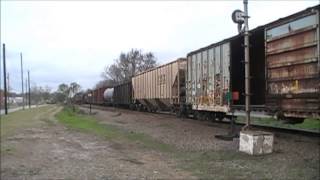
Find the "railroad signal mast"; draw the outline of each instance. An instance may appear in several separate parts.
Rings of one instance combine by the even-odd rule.
[[[249,36],[248,17],[249,19],[248,12],[248,0],[243,0],[244,8],[244,13],[240,10],[235,10],[232,14],[232,20],[236,23],[238,24],[238,32],[244,34],[244,47],[245,61],[244,59],[245,67],[245,102],[246,120],[246,124],[243,128],[243,130],[245,130],[249,129],[251,121],[250,116],[250,70],[249,43]],[[243,23],[244,25],[243,29],[242,27]]]

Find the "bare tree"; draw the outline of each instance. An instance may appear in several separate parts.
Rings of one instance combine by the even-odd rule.
[[[75,113],[74,97],[73,99],[73,97],[80,91],[81,87],[80,85],[75,82],[72,82],[69,87],[69,98],[72,103],[72,108]]]
[[[69,97],[71,98],[72,97],[81,90],[81,86],[75,82],[72,82],[69,87]]]
[[[81,86],[77,83],[75,82],[71,82],[70,85],[63,83],[59,85],[56,93],[54,93],[55,100],[58,102],[65,102],[70,103],[70,100],[72,100],[72,97],[81,90]]]
[[[115,63],[110,66],[105,67],[103,74],[102,72],[102,77],[106,80],[111,80],[115,82],[119,82],[128,80],[133,76],[140,72],[142,72],[151,68],[155,67],[157,64],[156,58],[152,52],[148,52],[144,54],[141,50],[133,49],[126,53],[120,53],[119,58],[115,60]]]
[[[110,79],[104,79],[106,80],[102,80],[98,82],[95,86],[95,88],[107,87],[111,87],[115,85],[116,83],[116,82]]]

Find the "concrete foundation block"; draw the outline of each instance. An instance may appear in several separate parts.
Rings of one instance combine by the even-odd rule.
[[[253,155],[260,155],[272,153],[273,149],[274,136],[272,133],[261,131],[241,131],[240,134],[240,142],[239,149],[242,153],[243,152]]]

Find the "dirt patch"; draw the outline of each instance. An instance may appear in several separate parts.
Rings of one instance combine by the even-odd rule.
[[[38,121],[46,122],[35,128],[19,129],[13,134],[3,139],[2,146],[14,149],[9,153],[1,153],[1,179],[147,179],[186,179],[195,178],[190,173],[177,168],[176,167],[177,162],[169,158],[165,154],[154,151],[148,151],[133,144],[123,144],[107,140],[102,137],[69,129],[56,121],[53,115],[61,109],[53,106],[53,109],[37,117]]]

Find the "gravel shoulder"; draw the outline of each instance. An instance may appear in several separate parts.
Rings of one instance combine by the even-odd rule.
[[[228,179],[315,179],[319,179],[320,165],[319,166],[320,142],[319,138],[312,138],[295,135],[280,133],[275,133],[274,151],[271,155],[261,156],[251,156],[238,152],[239,138],[232,141],[224,141],[214,138],[218,134],[226,134],[229,127],[224,124],[201,122],[189,119],[179,119],[170,115],[146,113],[108,107],[105,111],[99,110],[93,110],[97,113],[94,116],[99,120],[101,124],[111,124],[136,133],[143,133],[150,136],[158,141],[174,147],[177,149],[174,156],[179,156],[178,160],[182,167],[190,171],[195,175],[201,178]]]

